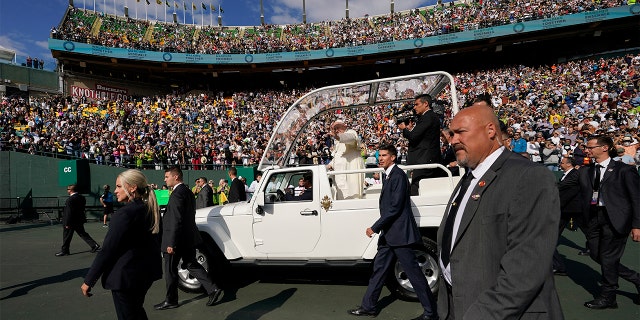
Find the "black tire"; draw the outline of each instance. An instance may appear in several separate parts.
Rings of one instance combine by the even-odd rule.
[[[422,237],[423,242],[423,246],[413,249],[421,268],[426,278],[431,291],[437,296],[438,284],[441,272],[439,268],[437,252],[437,246],[435,242],[426,237]],[[400,299],[407,301],[418,301],[417,296],[403,269],[397,261],[394,261],[386,282],[388,289]]]
[[[192,276],[188,270],[182,268],[182,258],[178,264],[178,288],[184,292],[193,293],[200,293],[205,291],[198,279]],[[208,274],[211,274],[213,270],[210,266],[213,266],[212,259],[212,255],[206,250],[202,247],[196,249],[196,260],[207,270]]]

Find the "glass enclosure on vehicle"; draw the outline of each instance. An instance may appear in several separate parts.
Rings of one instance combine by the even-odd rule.
[[[308,127],[310,122],[326,114],[337,113],[352,109],[363,109],[366,113],[366,108],[381,107],[390,114],[400,110],[403,103],[413,101],[416,96],[423,94],[429,94],[441,104],[445,104],[452,116],[458,109],[454,80],[452,76],[445,72],[431,72],[397,77],[373,80],[326,87],[312,91],[295,102],[282,117],[276,127],[262,158],[258,169],[263,170],[269,166],[282,167],[287,165],[292,155],[294,145]]]

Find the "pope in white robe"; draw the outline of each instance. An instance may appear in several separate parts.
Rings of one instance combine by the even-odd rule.
[[[337,120],[331,124],[331,133],[336,141],[333,152],[333,159],[327,166],[328,169],[337,171],[361,169],[364,169],[364,163],[359,146],[360,142],[356,131],[347,128],[346,124],[342,120]],[[333,176],[336,189],[335,200],[346,199],[358,199],[362,198],[364,183],[364,173],[355,173],[353,174],[342,174]]]

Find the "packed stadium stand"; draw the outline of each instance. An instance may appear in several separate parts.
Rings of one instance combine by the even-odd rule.
[[[254,166],[260,159],[272,129],[288,106],[310,89],[324,85],[435,70],[449,71],[456,77],[460,106],[480,94],[491,93],[495,109],[513,133],[520,131],[528,141],[528,152],[533,160],[544,163],[541,141],[562,153],[566,144],[579,151],[585,136],[598,132],[611,133],[627,155],[638,160],[638,113],[640,109],[640,6],[622,1],[571,1],[556,3],[534,0],[452,3],[385,15],[308,24],[232,27],[177,24],[110,16],[69,7],[59,26],[52,31],[52,53],[60,62],[64,94],[27,99],[4,97],[0,114],[0,149],[65,158],[85,158],[99,164],[154,169],[175,163],[190,169],[219,169],[229,165]],[[363,114],[341,114],[363,138],[362,157],[371,157],[375,145],[383,141],[399,141],[400,159],[406,159],[406,145],[393,122],[394,106],[376,105]],[[331,115],[316,121],[298,145],[296,155],[289,160],[292,165],[328,162],[332,143],[327,134]],[[287,60],[285,53],[312,53],[320,51],[326,56],[317,59]],[[506,25],[511,31],[529,28],[537,23],[543,28],[534,32],[515,32],[502,36],[492,35]],[[244,63],[202,63],[199,59],[235,58],[241,56]],[[415,47],[408,49],[379,50],[409,40]],[[195,59],[188,62],[166,60],[180,54]],[[336,58],[326,55],[342,49],[351,54]],[[248,61],[276,54],[273,62]],[[118,49],[127,49],[127,58],[115,57]],[[440,38],[438,46],[416,46]],[[80,51],[81,44],[89,44],[92,51]],[[158,52],[166,61],[155,61],[153,54]],[[584,22],[569,23],[578,14]],[[442,121],[446,127],[448,110],[444,110]],[[366,51],[367,45],[376,45],[377,50]],[[473,38],[460,37],[473,30]]]

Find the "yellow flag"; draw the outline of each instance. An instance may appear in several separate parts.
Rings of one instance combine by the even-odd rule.
[[[162,5],[162,0],[156,0],[156,2],[158,5]]]
[[[192,8],[193,10],[197,10],[197,8],[193,2],[192,3]]]
[[[224,204],[228,202],[227,196],[223,193],[225,192],[221,192],[219,196],[219,204]]]

